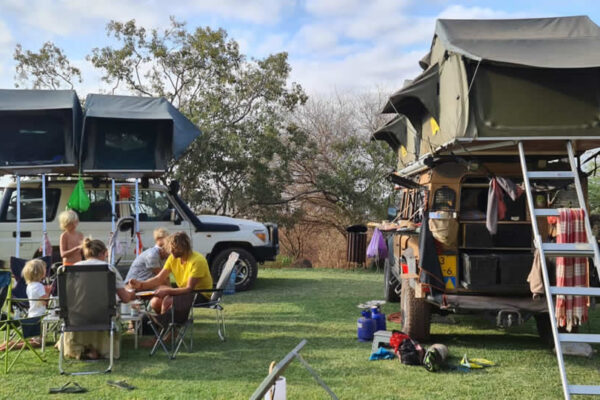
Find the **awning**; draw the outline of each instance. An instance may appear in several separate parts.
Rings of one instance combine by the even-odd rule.
[[[586,16],[569,17],[493,20],[453,20],[441,19],[437,21],[435,34],[442,43],[445,49],[462,55],[476,61],[490,61],[545,68],[588,68],[600,66],[600,27]]]
[[[384,141],[396,152],[401,145],[405,145],[407,140],[407,131],[406,120],[404,116],[397,116],[388,122],[372,134],[371,140],[380,140]]]
[[[384,107],[382,113],[397,113],[405,115],[415,128],[421,126],[421,117],[428,112],[437,121],[439,121],[439,102],[438,89],[439,81],[438,64],[435,64],[416,78],[412,83],[393,94]]]

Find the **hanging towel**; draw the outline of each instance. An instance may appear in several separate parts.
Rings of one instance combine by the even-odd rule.
[[[556,304],[556,315],[557,321],[560,327],[566,327],[567,331],[571,332],[573,325],[580,325],[587,321],[588,315],[587,304],[589,299],[585,296],[581,296],[557,295]],[[556,285],[559,287],[588,287],[588,272],[587,259],[582,257],[556,257]],[[587,243],[586,234],[584,224],[585,214],[582,209],[576,209],[560,208],[559,213],[557,243]]]
[[[501,177],[492,177],[489,184],[488,199],[486,217],[486,226],[490,234],[494,235],[497,231],[497,220],[505,218],[507,208],[504,202],[504,193],[508,194],[510,198],[514,201],[522,195],[523,189],[516,185],[509,179]]]

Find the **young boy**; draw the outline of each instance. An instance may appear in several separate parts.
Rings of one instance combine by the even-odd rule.
[[[78,216],[73,210],[68,210],[62,212],[59,216],[59,221],[61,229],[65,231],[60,235],[60,252],[64,266],[68,266],[73,265],[77,262],[81,261],[82,257],[81,253],[83,240],[83,234],[76,230],[79,221]]]

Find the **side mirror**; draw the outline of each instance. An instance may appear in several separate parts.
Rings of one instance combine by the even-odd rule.
[[[387,216],[389,221],[391,221],[395,219],[397,215],[397,211],[396,207],[388,207],[387,212]]]

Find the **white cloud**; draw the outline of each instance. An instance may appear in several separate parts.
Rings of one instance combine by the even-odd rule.
[[[516,18],[526,17],[526,14],[522,13],[513,13],[482,7],[467,7],[460,5],[451,5],[445,9],[439,14],[438,18],[449,19],[493,19]]]
[[[191,2],[182,0],[178,6],[191,9],[197,12],[208,13],[213,13],[225,18],[235,19],[260,24],[271,24],[280,20],[281,16],[285,11],[293,8],[295,2],[292,0],[254,0],[250,1],[244,0],[221,0],[217,1],[209,0]]]
[[[7,25],[0,19],[0,87],[8,87],[4,82],[8,83],[7,75],[12,77],[9,72],[10,68],[10,54],[14,46],[14,43],[12,35]]]

